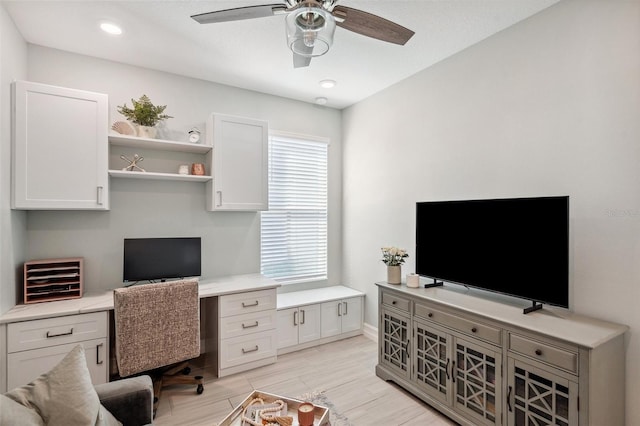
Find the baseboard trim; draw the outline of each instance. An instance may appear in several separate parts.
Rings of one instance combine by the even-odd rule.
[[[363,332],[364,336],[377,343],[378,341],[378,331],[377,327],[375,327],[367,323],[364,323]]]

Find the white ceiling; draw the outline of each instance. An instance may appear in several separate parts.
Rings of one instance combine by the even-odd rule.
[[[560,0],[342,0],[339,4],[372,13],[400,24],[415,31],[413,38],[403,47],[362,36],[337,27],[333,47],[326,55],[313,59],[309,67],[293,69],[292,55],[286,44],[284,16],[202,25],[191,19],[191,15],[212,11],[251,5],[277,3],[281,0],[192,0],[172,1],[162,0],[112,1],[3,0],[6,9],[27,42],[40,45],[239,87],[308,102],[322,96],[328,98],[327,106],[341,108],[351,105],[488,37],[550,6]],[[103,19],[116,22],[124,28],[124,34],[118,37],[106,35],[97,28]],[[336,88],[324,89],[317,84],[321,79],[332,79],[338,82]]]

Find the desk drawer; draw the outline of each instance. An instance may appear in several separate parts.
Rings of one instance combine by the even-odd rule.
[[[275,357],[277,353],[276,334],[276,329],[265,332],[221,340],[219,368],[223,369],[247,363],[269,357]]]
[[[77,342],[107,337],[107,312],[96,312],[94,313],[74,315],[11,323],[7,327],[7,349],[9,353]]]
[[[501,344],[501,330],[497,328],[469,319],[464,318],[456,315],[447,313],[422,304],[416,303],[415,308],[415,315],[440,324],[447,327],[452,328],[458,331],[493,343],[499,345]]]
[[[545,344],[519,335],[510,334],[509,349],[531,358],[542,361],[557,367],[574,373],[578,373],[578,353]]]
[[[253,312],[268,310],[275,310],[277,304],[276,293],[276,289],[263,290],[219,296],[220,317],[225,317]]]
[[[410,310],[410,301],[401,297],[397,296],[394,294],[387,292],[382,292],[382,304],[408,313]]]
[[[223,339],[271,330],[276,328],[276,310],[266,310],[268,311],[250,312],[250,313],[220,318],[219,325],[219,330],[220,338]]]

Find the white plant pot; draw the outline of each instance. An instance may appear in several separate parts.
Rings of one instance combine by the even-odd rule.
[[[387,282],[390,284],[401,284],[401,266],[399,265],[394,265],[392,266],[387,266]]]
[[[148,126],[137,125],[137,136],[139,137],[146,138],[150,138],[152,139],[156,137],[157,133],[157,128]]]

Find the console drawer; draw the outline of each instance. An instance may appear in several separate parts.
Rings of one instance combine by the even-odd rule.
[[[401,297],[397,296],[394,294],[387,292],[382,292],[382,304],[391,307],[401,310],[405,312],[410,312],[410,301]]]
[[[265,332],[221,340],[219,368],[221,369],[236,366],[269,357],[275,357],[277,353],[276,334],[276,329]]]
[[[542,361],[557,367],[574,373],[578,373],[578,353],[545,344],[519,335],[511,334],[509,341],[509,349],[513,351],[534,359]]]
[[[488,341],[497,345],[501,345],[501,330],[497,328],[469,319],[463,318],[459,316],[447,313],[422,304],[416,303],[414,316],[418,316],[437,323],[446,327],[452,328],[460,332]]]
[[[219,296],[220,317],[224,317],[241,314],[272,309],[275,311],[277,306],[276,289],[262,290]]]
[[[89,340],[107,337],[107,312],[96,312],[95,313],[81,314],[12,323],[7,325],[7,351],[10,353]]]
[[[262,311],[221,318],[219,322],[219,334],[221,339],[227,339],[227,338],[262,332],[276,328],[276,321],[277,312],[274,310]]]

